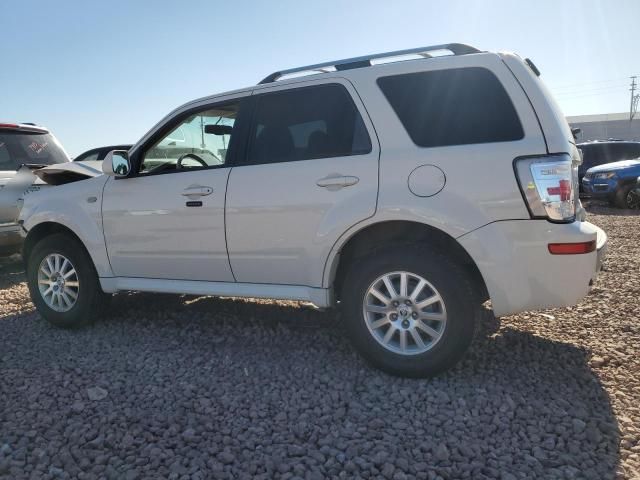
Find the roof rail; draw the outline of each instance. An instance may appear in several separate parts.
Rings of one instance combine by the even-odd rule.
[[[310,65],[275,72],[264,78],[259,84],[273,83],[284,76],[300,72],[310,72],[325,73],[332,70],[339,71],[372,66],[371,61],[376,59],[389,58],[407,55],[418,55],[427,58],[431,57],[430,52],[442,50],[447,50],[451,52],[455,55],[463,55],[475,53],[480,53],[480,50],[465,44],[455,43],[444,44],[396,51],[374,54]]]

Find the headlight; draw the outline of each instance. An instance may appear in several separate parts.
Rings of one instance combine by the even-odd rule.
[[[593,178],[597,180],[606,180],[615,177],[616,174],[613,172],[604,172],[602,173],[598,173],[594,174]]]

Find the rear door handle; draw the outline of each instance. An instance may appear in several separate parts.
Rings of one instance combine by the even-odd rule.
[[[213,193],[213,188],[206,186],[196,185],[192,185],[183,190],[182,195],[190,198],[195,197],[207,196]]]
[[[347,176],[339,174],[332,174],[320,179],[316,183],[316,185],[331,191],[338,190],[342,188],[354,185],[359,182],[359,178],[354,176]]]

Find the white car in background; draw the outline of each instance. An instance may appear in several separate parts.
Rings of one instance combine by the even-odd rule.
[[[32,174],[32,170],[55,164],[64,164],[70,162],[67,154],[51,132],[44,128],[30,124],[8,123],[0,122],[0,255],[9,255],[19,252],[22,244],[22,239],[17,221],[21,201],[25,194],[36,191],[47,185],[42,181]]]
[[[103,160],[103,174],[27,196],[19,219],[26,237],[24,253],[31,296],[41,316],[60,327],[77,327],[96,318],[109,294],[126,290],[300,300],[342,309],[346,329],[356,349],[371,363],[391,373],[410,376],[430,376],[454,365],[470,344],[483,302],[490,298],[495,316],[576,303],[585,296],[600,267],[607,240],[604,231],[586,221],[578,199],[577,170],[581,158],[566,120],[545,88],[533,63],[513,54],[483,52],[462,44],[448,44],[337,61],[273,73],[255,86],[193,101],[174,110],[128,151],[113,151]]]

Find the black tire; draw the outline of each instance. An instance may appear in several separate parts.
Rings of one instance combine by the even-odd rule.
[[[627,204],[627,197],[629,193],[634,187],[635,185],[631,184],[627,185],[621,187],[615,192],[614,201],[616,207],[622,209],[632,208]]]
[[[445,254],[431,250],[428,245],[403,245],[396,248],[377,251],[355,261],[351,266],[344,280],[342,291],[342,299],[345,327],[352,343],[356,349],[369,363],[386,372],[395,375],[418,378],[430,377],[451,368],[465,353],[474,337],[475,321],[480,315],[480,304],[477,293],[469,276],[458,263]],[[388,273],[397,271],[407,271],[422,277],[434,286],[442,298],[446,307],[447,316],[446,325],[440,339],[429,351],[411,355],[405,355],[393,352],[382,346],[368,329],[363,313],[363,302],[367,291],[376,279]]]
[[[103,312],[108,303],[110,296],[104,293],[100,287],[98,277],[91,259],[84,247],[78,240],[68,235],[58,233],[43,238],[34,246],[27,260],[27,280],[31,298],[38,312],[48,321],[57,327],[64,328],[75,328],[89,324]],[[38,273],[41,263],[46,257],[53,253],[61,254],[68,259],[76,270],[79,285],[78,296],[73,306],[67,312],[59,312],[50,307],[44,299],[38,287]]]

